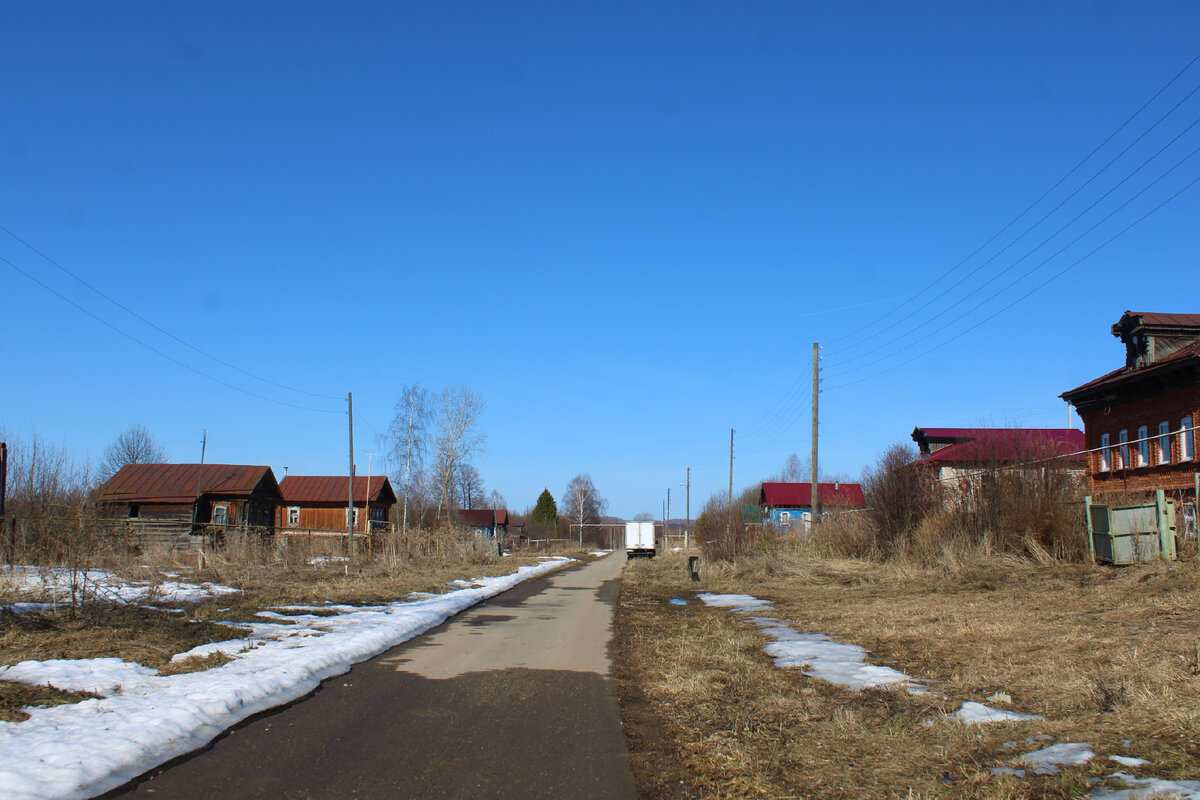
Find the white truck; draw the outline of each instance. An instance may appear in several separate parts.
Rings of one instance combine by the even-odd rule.
[[[625,547],[628,559],[639,557],[651,558],[656,555],[655,526],[654,522],[626,522],[625,541]]]

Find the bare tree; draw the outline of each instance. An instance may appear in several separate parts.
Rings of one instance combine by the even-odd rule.
[[[607,506],[607,501],[600,496],[589,474],[581,473],[572,478],[567,487],[563,499],[563,504],[573,522],[580,525],[599,522],[600,518]]]
[[[478,429],[479,419],[485,407],[482,397],[468,388],[451,385],[445,388],[438,399],[436,421],[438,426],[436,464],[438,480],[439,501],[448,516],[454,503],[454,484],[460,465],[481,449],[486,439],[486,433]]]
[[[79,507],[85,499],[91,482],[90,464],[76,460],[66,448],[49,443],[36,434],[28,441],[0,435],[0,439],[8,438],[7,502],[12,512],[19,516],[46,516],[66,513]]]
[[[647,522],[651,522],[655,520],[654,515],[649,512],[640,512],[633,517],[633,521]]]
[[[491,509],[504,509],[508,507],[505,499],[502,494],[495,490],[494,490],[489,494],[488,503]]]
[[[482,507],[486,501],[486,491],[482,477],[476,468],[468,463],[462,463],[458,465],[455,483],[457,491],[456,502],[461,508],[470,509]]]
[[[428,427],[431,417],[429,392],[417,384],[403,386],[401,396],[395,407],[394,416],[384,437],[389,460],[392,465],[402,468],[400,483],[403,496],[402,523],[402,535],[406,535],[409,503],[412,496],[413,474],[421,469],[427,447]]]
[[[164,463],[167,458],[165,451],[153,438],[148,430],[140,424],[134,424],[111,441],[104,451],[98,476],[102,482],[114,476],[122,467],[131,464]]]

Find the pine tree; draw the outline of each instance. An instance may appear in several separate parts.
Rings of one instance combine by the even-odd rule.
[[[558,515],[556,502],[548,489],[544,489],[539,496],[535,507],[530,518],[532,522],[554,526],[557,521]]]

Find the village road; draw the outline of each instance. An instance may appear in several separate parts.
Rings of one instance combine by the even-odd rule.
[[[625,553],[618,551],[603,559],[534,579],[467,611],[442,626],[326,682],[315,695],[279,711],[261,716],[215,741],[210,747],[149,774],[107,796],[233,800],[243,798],[631,798],[635,793],[606,652]]]

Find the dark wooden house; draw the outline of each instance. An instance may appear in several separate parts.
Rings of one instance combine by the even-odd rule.
[[[282,502],[277,512],[276,525],[279,531],[346,532],[348,520],[349,480],[347,476],[309,476],[287,475],[280,484]],[[354,532],[367,532],[369,518],[371,533],[382,533],[391,529],[390,515],[397,498],[387,476],[373,476],[369,478],[355,476],[353,487],[354,515],[353,526]]]
[[[132,464],[124,467],[92,493],[92,499],[103,516],[125,520],[127,529],[135,534],[153,537],[175,537],[193,534],[234,529],[267,533],[272,532],[276,508],[282,498],[272,470],[266,466],[211,464]]]
[[[1200,478],[1200,461],[1197,457],[1195,427],[1200,417],[1200,314],[1176,314],[1126,311],[1110,332],[1125,345],[1125,365],[1060,395],[1074,406],[1085,425],[1088,477],[1092,494],[1149,492],[1161,488],[1185,504],[1185,516],[1191,512]]]

